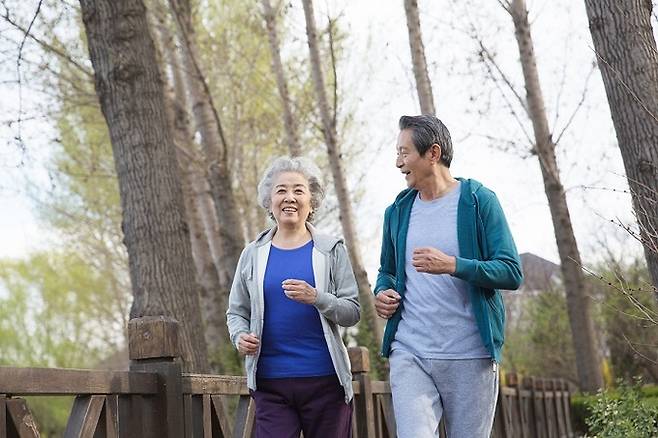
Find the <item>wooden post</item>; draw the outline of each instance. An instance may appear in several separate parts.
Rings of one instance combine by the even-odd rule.
[[[354,381],[358,383],[358,394],[355,393],[354,401],[357,423],[357,438],[363,438],[374,437],[376,432],[375,428],[374,409],[372,386],[370,378],[368,374],[370,366],[368,349],[364,347],[353,347],[348,350],[352,371]]]
[[[154,413],[156,417],[144,422],[160,426],[162,430],[153,432],[153,436],[168,438],[178,438],[184,436],[183,411],[183,403],[181,379],[180,350],[178,338],[178,322],[172,318],[161,316],[147,316],[130,320],[128,328],[130,371],[144,371],[156,373],[158,377],[160,392],[158,403]]]

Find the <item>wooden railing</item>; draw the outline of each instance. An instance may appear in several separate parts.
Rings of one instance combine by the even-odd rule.
[[[84,370],[0,367],[0,438],[30,438],[39,436],[38,427],[23,396],[66,395],[75,397],[64,435],[65,438],[142,438],[229,438],[251,438],[254,430],[254,405],[249,394],[244,377],[191,374],[182,373],[177,358],[177,325],[175,321],[160,317],[146,317],[130,321],[129,329],[130,371],[117,372]],[[569,415],[569,394],[562,382],[529,379],[521,386],[510,376],[511,386],[501,387],[493,437],[536,437],[547,438],[572,436]],[[395,424],[389,382],[370,380],[368,352],[363,346],[349,350],[353,373],[354,401],[353,434],[354,438],[395,438]]]

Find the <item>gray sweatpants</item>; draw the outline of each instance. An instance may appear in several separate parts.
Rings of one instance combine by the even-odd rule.
[[[498,392],[498,373],[490,359],[455,360],[423,359],[403,350],[395,349],[389,358],[391,387],[398,438],[415,438],[438,437],[438,424],[444,412],[448,438],[490,438]]]

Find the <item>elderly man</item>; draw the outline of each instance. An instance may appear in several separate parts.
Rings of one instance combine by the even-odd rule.
[[[390,377],[398,436],[402,438],[438,436],[438,424],[444,413],[449,438],[488,438],[491,432],[498,390],[498,369],[504,337],[505,310],[499,289],[517,290],[522,280],[520,259],[502,209],[494,193],[475,180],[454,178],[450,172],[453,150],[449,132],[440,120],[430,115],[402,117],[399,122],[396,165],[404,175],[408,186],[385,211],[380,267],[375,289],[377,314],[388,320],[381,353],[390,360]]]

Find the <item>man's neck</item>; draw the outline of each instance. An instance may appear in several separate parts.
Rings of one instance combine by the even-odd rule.
[[[424,201],[430,201],[441,197],[448,193],[457,185],[458,181],[450,174],[450,170],[443,166],[439,166],[436,172],[432,178],[427,180],[425,184],[418,188],[420,199]]]

